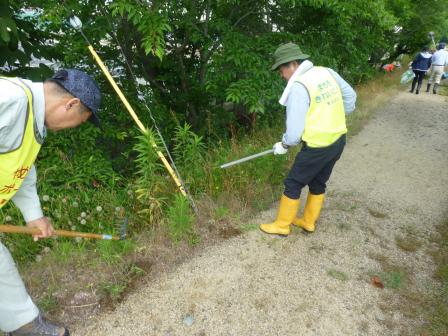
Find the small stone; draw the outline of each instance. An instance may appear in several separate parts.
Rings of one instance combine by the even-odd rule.
[[[188,326],[191,326],[193,324],[194,320],[193,316],[189,314],[187,314],[183,320],[183,323]]]

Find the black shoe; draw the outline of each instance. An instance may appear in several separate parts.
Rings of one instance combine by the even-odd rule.
[[[12,332],[7,335],[12,336],[69,336],[69,331],[64,327],[58,326],[50,323],[44,318],[39,314],[39,316],[31,322]]]
[[[427,87],[426,92],[429,93],[431,85],[432,84],[427,84]]]
[[[419,90],[416,90],[415,94],[419,94]]]

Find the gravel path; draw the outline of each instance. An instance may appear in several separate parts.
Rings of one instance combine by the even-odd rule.
[[[392,313],[384,308],[386,297],[393,300],[397,290],[391,287],[382,289],[372,286],[371,277],[384,271],[384,262],[406,268],[413,288],[423,290],[434,283],[431,277],[433,269],[432,259],[423,247],[407,250],[399,247],[397,241],[401,238],[426,244],[435,224],[440,220],[448,203],[448,113],[446,97],[423,94],[416,96],[402,91],[381,109],[358,135],[350,139],[341,160],[337,164],[330,183],[324,209],[316,233],[307,236],[295,228],[288,238],[271,237],[254,230],[205,249],[190,260],[168,273],[161,274],[131,295],[113,312],[101,315],[82,326],[72,326],[73,335],[142,335],[167,336],[184,335],[207,336],[230,335],[234,336],[291,335],[406,335],[421,324],[397,310]],[[253,223],[267,222],[275,217],[276,207],[253,219]]]

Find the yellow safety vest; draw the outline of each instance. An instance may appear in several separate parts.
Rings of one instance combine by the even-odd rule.
[[[18,147],[8,152],[0,153],[0,208],[2,208],[14,195],[19,189],[25,177],[30,170],[34,162],[41,147],[41,143],[39,143],[35,136],[35,131],[33,107],[33,98],[31,90],[19,78],[12,78],[0,77],[0,80],[6,80],[22,88],[27,96],[28,104],[25,121],[22,141]]]
[[[304,131],[301,139],[306,142],[309,147],[325,147],[332,144],[343,134],[347,133],[344,108],[342,96],[339,85],[329,71],[323,67],[313,67],[296,80],[305,86],[310,96],[310,106],[306,118]]]

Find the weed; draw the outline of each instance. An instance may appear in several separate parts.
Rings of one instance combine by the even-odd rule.
[[[218,207],[215,209],[215,213],[214,216],[217,221],[221,220],[228,216],[231,210],[225,207]]]
[[[425,306],[425,316],[428,322],[424,327],[424,329],[433,335],[448,335],[448,215],[445,220],[440,223],[437,227],[439,237],[436,241],[439,247],[437,251],[432,254],[433,259],[437,266],[437,268],[434,274],[434,278],[440,282],[440,285],[430,298]]]
[[[344,222],[339,222],[337,225],[338,229],[342,231],[347,231],[351,230],[351,224]]]
[[[118,263],[120,263],[124,254],[129,252],[133,250],[135,246],[135,242],[128,240],[119,241],[103,240],[99,240],[96,244],[97,250],[102,261],[103,261],[107,264],[112,265]]]
[[[104,282],[99,286],[106,294],[109,297],[113,300],[115,300],[119,299],[122,293],[123,293],[127,286],[127,285],[128,284],[124,283]]]
[[[246,223],[239,226],[239,227],[242,232],[246,232],[256,230],[258,230],[259,226],[259,224],[251,223]]]
[[[337,279],[341,281],[347,281],[349,278],[349,276],[345,273],[344,272],[333,269],[329,269],[326,274],[333,278]]]
[[[48,293],[43,297],[39,299],[38,304],[40,309],[42,310],[46,313],[50,312],[56,309],[58,305],[56,300],[53,296],[52,293]]]
[[[144,216],[146,223],[153,223],[157,221],[161,218],[162,197],[166,184],[162,176],[163,168],[158,158],[154,145],[159,145],[152,130],[150,128],[147,132],[137,137],[138,143],[134,146],[138,156],[135,161],[137,166],[137,178],[135,182],[137,198],[140,205],[138,210],[138,213]]]
[[[415,252],[420,248],[422,244],[415,236],[408,234],[406,237],[398,236],[395,237],[395,241],[397,246],[404,251],[409,252]]]
[[[381,212],[373,209],[372,208],[368,208],[368,211],[370,215],[376,218],[380,218],[381,219],[389,217],[387,215],[387,214]]]
[[[199,237],[194,233],[193,226],[194,218],[189,202],[187,198],[180,194],[176,194],[175,196],[173,205],[168,209],[167,219],[168,223],[168,228],[169,234],[172,240],[176,242],[180,242],[181,240],[186,239],[190,245],[196,245],[199,241]]]
[[[343,200],[335,200],[334,203],[334,209],[339,210],[346,212],[352,212],[358,208],[359,208],[359,205],[355,203],[350,202]]]
[[[386,288],[399,289],[403,287],[404,285],[406,276],[404,272],[400,271],[392,271],[388,272],[384,272],[380,273],[380,277],[382,280]]]

